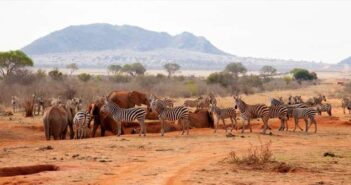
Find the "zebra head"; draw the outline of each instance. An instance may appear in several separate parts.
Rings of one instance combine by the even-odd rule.
[[[157,99],[153,99],[150,104],[151,110],[156,112],[159,113],[164,109],[164,108],[161,102],[158,102],[161,100]]]
[[[209,112],[213,112],[211,113],[215,112],[216,108],[216,105],[214,104],[210,104],[209,107]]]
[[[241,99],[242,98],[234,96],[235,104],[234,108],[236,109],[240,108],[238,109],[241,110],[244,108],[245,104]]]

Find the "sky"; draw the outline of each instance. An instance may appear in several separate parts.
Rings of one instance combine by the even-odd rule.
[[[210,1],[190,0],[185,1],[179,0],[165,0],[161,1],[151,0],[140,1],[132,0],[88,0],[84,1],[74,0],[0,0],[0,51],[19,49],[35,40],[52,32],[69,26],[96,23],[108,23],[116,25],[132,25],[155,31],[167,32],[173,35],[186,31],[193,33],[198,36],[205,36],[212,44],[224,51],[239,56],[304,60],[331,63],[337,63],[351,55],[351,1],[341,0],[308,0],[304,1],[300,0],[295,1],[281,0],[248,0],[244,1],[214,0]]]

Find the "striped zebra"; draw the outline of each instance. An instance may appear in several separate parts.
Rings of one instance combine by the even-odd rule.
[[[159,103],[163,104],[163,106],[171,108],[174,106],[174,101],[172,99],[166,98],[161,99],[153,95],[152,94],[149,98],[149,101],[150,103],[152,99],[158,99],[159,101]]]
[[[332,107],[330,103],[326,103],[324,104],[320,104],[316,106],[318,114],[321,115],[323,111],[324,112],[327,112],[329,116],[332,116],[332,112],[330,111],[332,111]]]
[[[87,138],[89,130],[91,119],[92,121],[92,117],[88,111],[78,111],[75,115],[73,120],[73,124],[75,136],[76,140],[77,139]]]
[[[306,127],[305,131],[308,132],[308,130],[312,123],[315,124],[315,134],[317,131],[317,123],[315,119],[315,114],[316,116],[317,111],[315,108],[311,107],[307,108],[297,108],[293,109],[293,117],[295,122],[295,126],[293,131],[295,132],[295,131],[298,126],[300,130],[303,131],[303,130],[298,124],[299,119],[304,119]],[[309,123],[309,119],[310,121],[310,126]]]
[[[292,117],[293,110],[297,108],[306,108],[310,107],[306,104],[302,103],[297,103],[299,104],[292,104],[287,106],[288,110],[288,117]]]
[[[214,95],[211,93],[209,96],[210,100],[210,104],[217,106],[215,105],[217,105],[217,101]]]
[[[244,130],[245,119],[248,123],[248,125],[250,129],[250,132],[252,132],[252,128],[250,124],[250,119],[261,118],[262,118],[264,125],[263,133],[265,134],[268,127],[269,113],[269,109],[266,105],[262,104],[250,105],[246,104],[242,99],[238,97],[234,97],[235,103],[235,108],[240,110],[241,116],[243,118],[242,127],[242,132],[243,134]]]
[[[197,107],[196,105],[197,109],[208,109],[210,104],[210,98],[206,97],[206,98],[199,99],[198,103],[197,101]]]
[[[314,105],[321,104],[323,100],[324,101],[326,102],[326,97],[324,95],[320,95],[317,97],[313,97],[314,103]]]
[[[139,136],[141,136],[142,132],[145,137],[146,135],[145,119],[146,113],[144,109],[135,107],[136,108],[129,108],[127,109],[121,108],[116,104],[112,102],[107,100],[107,97],[105,100],[105,104],[101,109],[105,112],[107,112],[111,114],[113,119],[117,122],[117,136],[121,136],[121,126],[122,122],[131,122],[137,120],[138,120],[140,127],[140,129]]]
[[[159,114],[159,118],[161,123],[161,136],[165,135],[164,134],[164,121],[166,120],[170,121],[174,121],[178,120],[179,121],[177,122],[182,124],[182,135],[183,135],[185,131],[184,130],[186,126],[187,134],[188,136],[189,132],[189,110],[188,108],[184,106],[180,106],[171,108],[166,107],[157,99],[152,99],[150,105],[151,109]],[[183,123],[186,122],[185,124]]]
[[[237,131],[237,127],[236,114],[235,108],[219,108],[214,104],[212,105],[211,103],[210,108],[210,112],[211,112],[217,116],[217,121],[214,132],[216,133],[218,125],[220,120],[222,120],[225,130],[226,134],[227,132],[227,128],[225,124],[225,120],[223,119],[230,118],[231,122],[231,131],[230,131],[231,133],[234,127],[234,123],[235,121],[235,128]],[[233,120],[234,118],[234,121]]]
[[[271,98],[271,106],[277,106],[285,104],[284,103],[281,98],[279,100],[274,98]]]
[[[287,122],[288,118],[288,110],[287,106],[283,105],[279,105],[275,106],[270,106],[269,109],[269,118],[276,118],[280,119],[281,123],[281,125],[279,129],[277,130],[281,131],[284,131],[286,127],[286,130],[288,130],[288,126]]]
[[[16,113],[16,111],[18,104],[17,106],[18,102],[17,104],[17,98],[14,96],[12,96],[11,99],[11,103],[13,111],[13,113]]]
[[[183,105],[186,107],[197,107],[198,106],[198,102],[203,98],[201,97],[197,98],[199,99],[191,100],[185,100]]]
[[[351,102],[349,98],[345,97],[344,96],[341,102],[341,107],[343,108],[343,112],[345,115],[345,108],[347,108],[349,112],[350,115],[351,111]]]

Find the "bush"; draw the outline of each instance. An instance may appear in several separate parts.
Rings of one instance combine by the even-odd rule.
[[[82,73],[78,75],[78,79],[84,82],[86,82],[90,80],[92,76],[90,74],[84,73]]]
[[[111,77],[110,78],[111,81],[119,83],[126,83],[130,82],[132,78],[129,76],[118,74],[116,75],[114,75]]]
[[[317,74],[313,72],[310,73],[309,71],[305,69],[296,68],[291,71],[291,72],[293,75],[294,79],[295,79],[299,81],[309,81],[318,79],[317,76]]]
[[[49,72],[48,75],[49,75],[51,79],[58,81],[59,81],[63,80],[63,76],[62,72],[60,72],[56,67],[55,69]]]
[[[232,83],[234,79],[232,75],[228,73],[224,72],[217,72],[210,74],[207,78],[207,83],[212,84],[216,84],[216,83],[220,84],[225,87],[227,87],[232,84]]]

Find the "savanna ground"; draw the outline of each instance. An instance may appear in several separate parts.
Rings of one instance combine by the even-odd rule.
[[[181,136],[179,132],[169,132],[163,137],[150,133],[145,137],[130,135],[101,137],[78,140],[45,141],[44,134],[40,117],[30,118],[24,118],[20,113],[10,117],[0,117],[0,168],[7,167],[48,164],[59,166],[58,171],[49,171],[27,175],[7,177],[0,177],[0,184],[351,184],[351,115],[344,115],[340,106],[340,99],[334,98],[335,93],[342,91],[342,87],[335,84],[336,79],[324,80],[322,84],[301,89],[262,93],[242,97],[249,103],[268,103],[268,98],[282,96],[286,98],[289,95],[301,95],[305,98],[322,93],[327,95],[329,103],[333,105],[333,116],[329,117],[325,113],[317,117],[318,131],[315,135],[313,125],[308,134],[298,131],[292,133],[293,121],[289,120],[290,131],[284,132],[277,131],[280,121],[275,119],[268,122],[272,129],[272,135],[263,135],[259,133],[262,125],[261,121],[253,120],[253,134],[247,131],[243,135],[238,131],[232,131],[234,137],[226,137],[224,130],[219,129],[215,135],[212,129],[190,129],[190,136]],[[283,162],[293,170],[286,171],[276,170],[276,168],[256,167],[234,164],[230,158],[230,153],[234,152],[239,156],[245,155],[250,147],[270,142],[274,161]],[[233,101],[232,97],[219,98],[219,106],[233,106]],[[323,156],[326,152],[334,153],[335,157]],[[177,99],[178,105],[184,99]],[[302,119],[299,124],[304,128]],[[264,165],[272,165],[268,163]]]

